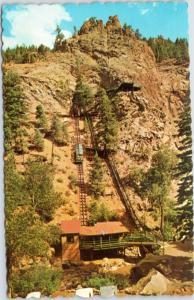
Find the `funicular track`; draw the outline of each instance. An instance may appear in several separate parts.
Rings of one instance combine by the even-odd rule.
[[[146,228],[143,226],[136,215],[131,204],[131,202],[128,195],[127,194],[116,167],[116,165],[113,157],[107,155],[107,156],[105,159],[107,165],[110,171],[111,175],[112,178],[117,191],[120,198],[125,207],[125,208],[129,215],[131,220],[132,220],[133,224],[137,229],[141,231]]]
[[[83,163],[81,164],[77,164],[78,179],[79,193],[79,201],[80,217],[80,221],[82,226],[86,226],[88,222],[88,218],[86,200],[86,192],[84,178],[84,174]],[[75,126],[76,144],[80,144],[81,142],[79,124],[79,117],[75,116],[74,117]]]
[[[105,161],[110,172],[114,184],[118,194],[121,200],[124,205],[129,217],[133,224],[135,228],[139,230],[139,231],[148,230],[146,231],[150,230],[143,224],[141,222],[136,215],[132,206],[131,202],[120,177],[113,156],[107,154],[105,157]],[[94,130],[91,118],[87,116],[88,125],[90,132],[91,138],[91,142],[95,151],[98,151],[97,145],[95,137]]]

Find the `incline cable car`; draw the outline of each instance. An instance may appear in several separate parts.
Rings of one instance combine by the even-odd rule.
[[[76,144],[75,153],[75,163],[77,164],[81,164],[83,161],[83,148],[82,144]]]

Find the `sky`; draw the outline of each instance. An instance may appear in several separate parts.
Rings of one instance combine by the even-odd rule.
[[[66,38],[70,38],[73,33],[75,25],[78,30],[84,22],[91,17],[97,17],[97,19],[102,19],[105,24],[109,16],[118,15],[121,24],[127,23],[135,29],[139,29],[140,33],[147,38],[161,35],[172,40],[179,38],[188,38],[188,4],[185,2],[175,2],[171,2],[121,3],[102,3],[78,4],[74,3],[64,4],[44,4],[40,5],[30,4],[8,4],[3,6],[2,16],[3,34],[3,49],[9,48],[24,44],[28,46],[33,44],[37,46],[43,44],[52,48],[54,43],[56,26],[59,25],[63,32]]]

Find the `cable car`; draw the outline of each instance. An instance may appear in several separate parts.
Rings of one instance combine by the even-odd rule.
[[[83,148],[82,144],[76,144],[75,153],[75,163],[77,164],[81,164],[83,161]]]

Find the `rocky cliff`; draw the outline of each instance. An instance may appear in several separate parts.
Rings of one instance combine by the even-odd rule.
[[[51,112],[58,112],[62,115],[69,115],[71,103],[76,83],[78,68],[83,77],[84,81],[91,85],[94,95],[100,85],[107,90],[114,89],[124,82],[140,88],[136,91],[121,91],[117,93],[120,98],[120,109],[125,115],[120,121],[119,136],[119,148],[117,154],[118,167],[121,177],[125,177],[134,166],[149,166],[152,153],[159,148],[161,144],[166,144],[175,149],[177,148],[176,131],[176,126],[175,122],[182,107],[182,100],[189,86],[188,65],[178,65],[172,60],[157,65],[153,52],[146,42],[137,38],[129,28],[123,29],[117,17],[109,17],[108,22],[104,25],[102,21],[92,18],[84,23],[77,35],[63,42],[61,46],[62,52],[48,53],[45,60],[31,64],[11,64],[6,67],[18,72],[22,79],[22,86],[29,105],[29,110],[32,120],[37,104],[42,103],[49,117]]]

